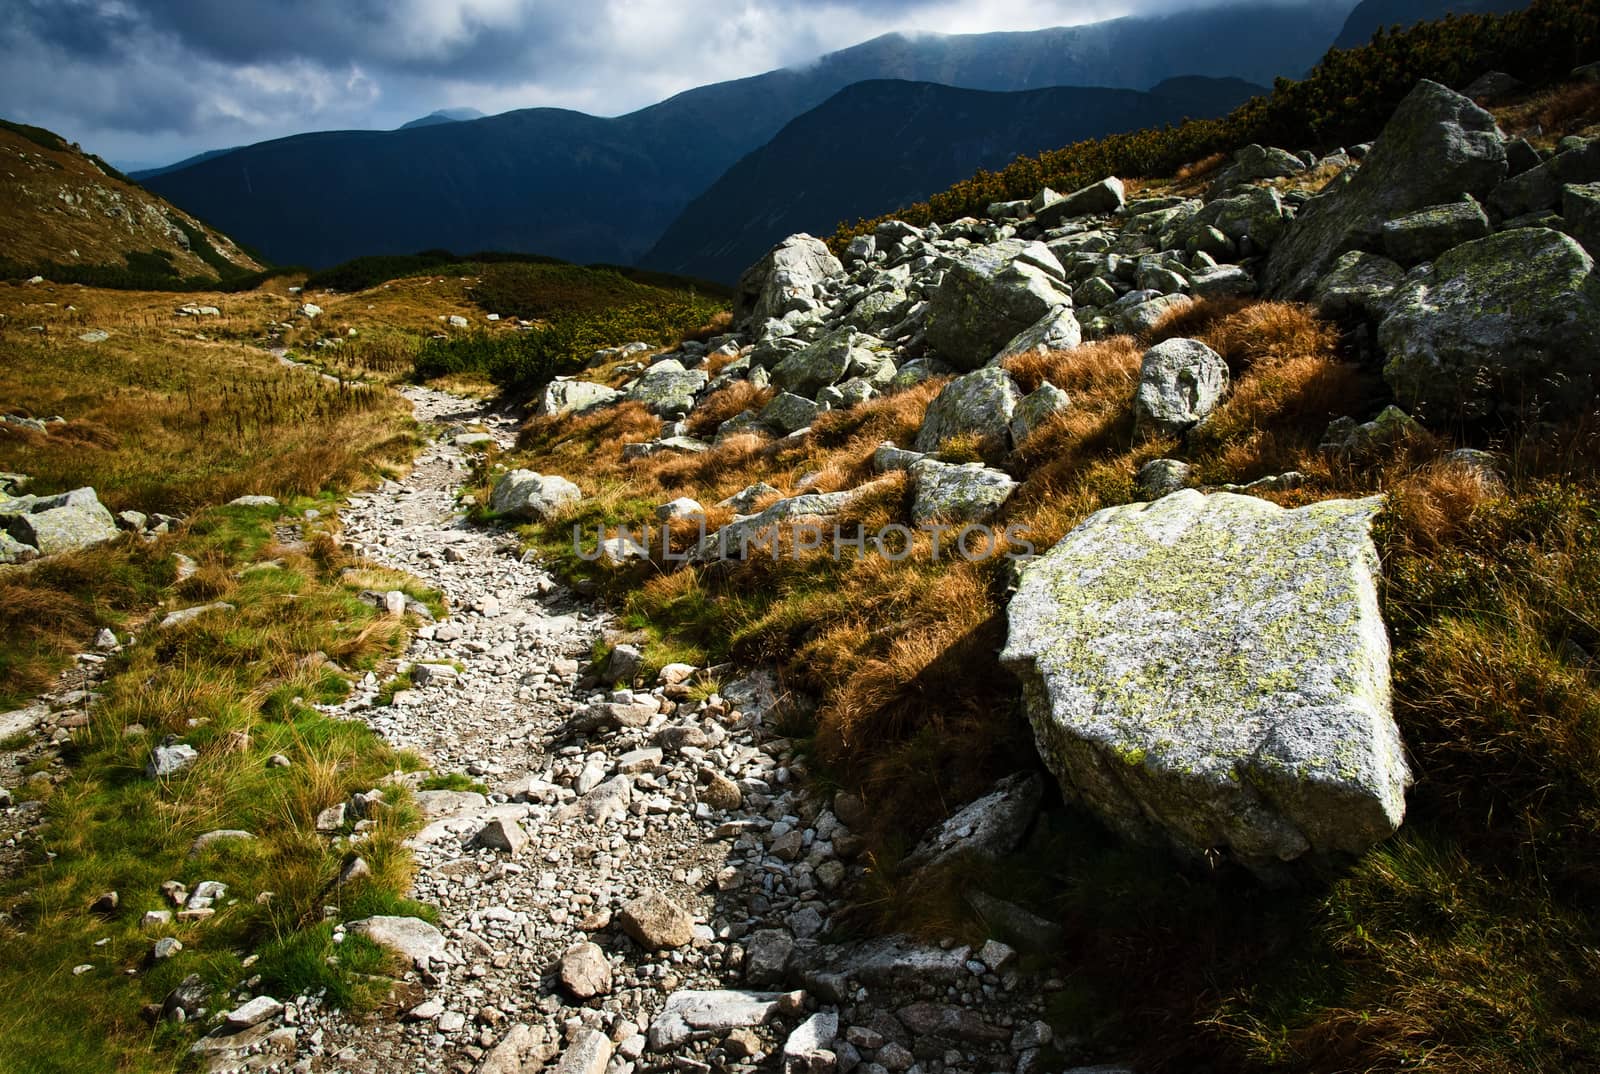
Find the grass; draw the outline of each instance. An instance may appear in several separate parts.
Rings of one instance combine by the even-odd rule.
[[[146,627],[139,643],[119,657],[88,726],[63,747],[63,782],[25,785],[21,795],[42,799],[48,820],[23,869],[0,884],[6,924],[0,928],[0,1005],[0,1066],[14,1070],[164,1069],[166,1050],[147,1051],[152,1037],[138,1015],[188,973],[197,971],[215,988],[219,1010],[244,976],[261,975],[260,991],[288,994],[303,988],[325,989],[332,1001],[359,1006],[380,1000],[383,987],[363,981],[379,967],[373,952],[333,947],[323,907],[332,904],[341,918],[420,911],[397,895],[409,881],[409,858],[400,843],[418,818],[392,776],[408,764],[359,723],[323,717],[311,704],[343,697],[353,676],[402,651],[408,632],[403,621],[381,617],[343,577],[350,563],[325,536],[303,552],[274,543],[275,514],[223,508],[204,513],[175,544],[204,563],[227,565],[202,596],[225,599],[238,609],[166,631]],[[211,920],[164,929],[185,946],[177,957],[147,971],[142,957],[158,934],[140,930],[141,914],[161,907],[160,883],[222,880],[233,898]],[[342,891],[332,885],[348,849],[315,833],[315,816],[326,807],[372,787],[386,787],[389,804],[352,848],[366,859],[374,875]],[[142,771],[150,747],[170,733],[201,752],[195,765],[169,780],[148,780]],[[189,851],[197,835],[220,828],[244,828],[258,838]],[[122,904],[109,920],[85,909],[104,890],[118,890]],[[239,573],[239,565],[269,559],[282,563],[279,569]],[[54,996],[49,1016],[39,1017],[39,996]],[[67,972],[81,962],[97,968],[81,978]],[[246,951],[261,957],[248,972],[240,961]],[[275,753],[291,759],[285,769],[267,765]],[[172,595],[181,605],[203,594]]]
[[[1345,355],[1338,333],[1302,305],[1212,300],[1173,314],[1140,339],[1119,338],[1007,363],[1025,392],[1048,380],[1067,392],[1073,405],[997,461],[1022,483],[998,521],[1017,525],[1042,549],[1099,508],[1132,501],[1138,466],[1160,456],[1186,459],[1204,483],[1241,483],[1293,469],[1307,477],[1299,489],[1266,494],[1288,507],[1336,496],[1384,495],[1385,609],[1395,644],[1396,713],[1420,776],[1401,837],[1295,891],[1266,891],[1246,876],[1184,874],[1158,853],[1120,844],[1071,808],[1054,806],[1034,843],[981,877],[957,871],[936,889],[908,890],[897,866],[914,835],[1009,772],[1039,764],[1014,681],[997,665],[1010,575],[1004,560],[933,562],[924,537],[908,560],[826,555],[689,569],[657,560],[617,566],[584,562],[571,551],[572,527],[644,523],[665,500],[690,495],[708,507],[713,529],[728,519],[713,503],[761,479],[781,491],[869,487],[843,518],[867,530],[908,518],[909,483],[872,473],[870,453],[883,438],[909,445],[939,381],[821,417],[803,444],[739,435],[698,456],[624,460],[621,445],[656,435],[660,424],[635,405],[528,423],[508,464],[577,476],[588,495],[565,516],[521,531],[559,570],[594,581],[644,643],[651,668],[675,660],[776,665],[787,683],[821,698],[814,717],[790,728],[823,778],[863,793],[871,809],[871,874],[846,929],[901,928],[981,940],[983,932],[960,893],[980,880],[1063,924],[1068,955],[1047,968],[1069,984],[1056,1001],[1056,1027],[1115,1057],[1136,1054],[1159,1070],[1211,1065],[1275,1070],[1567,1070],[1596,1061],[1593,1004],[1579,984],[1593,974],[1600,919],[1591,909],[1600,787],[1600,698],[1588,654],[1600,648],[1600,518],[1586,426],[1536,433],[1476,430],[1470,443],[1502,452],[1510,471],[1504,481],[1442,458],[1456,443],[1421,434],[1353,467],[1324,457],[1318,447],[1332,417],[1370,417],[1387,401],[1381,380]],[[1203,339],[1226,359],[1233,383],[1224,405],[1184,439],[1134,442],[1131,401],[1144,348],[1177,335]],[[710,400],[718,420],[760,400],[746,388]],[[987,446],[955,443],[944,452],[966,458]]]
[[[334,386],[230,338],[254,338],[291,300],[269,291],[245,296],[201,338],[170,314],[169,299],[75,289],[70,303],[43,304],[57,289],[0,289],[6,323],[38,319],[50,330],[21,337],[0,329],[0,391],[14,411],[67,416],[51,435],[0,434],[0,468],[31,474],[38,492],[92,484],[110,507],[184,515],[171,533],[149,541],[129,535],[91,549],[0,572],[0,705],[23,704],[105,625],[137,640],[109,660],[88,725],[32,756],[17,796],[41,803],[43,827],[20,843],[24,860],[0,882],[0,1070],[27,1072],[177,1070],[197,1028],[149,1024],[141,1014],[189,973],[199,974],[212,992],[211,1010],[226,1010],[241,987],[286,998],[308,989],[359,1010],[384,1000],[393,960],[365,941],[333,943],[332,923],[377,913],[430,914],[404,898],[412,865],[401,842],[420,820],[399,775],[420,765],[415,756],[394,752],[359,722],[330,719],[313,706],[345,697],[352,680],[403,653],[412,624],[383,614],[359,597],[364,588],[402,588],[440,614],[443,599],[407,577],[349,557],[336,541],[336,499],[345,490],[405,465],[416,439],[401,403],[379,389]],[[225,882],[230,892],[207,920],[141,929],[142,913],[164,907],[159,885],[167,880]],[[347,835],[332,840],[314,831],[319,811],[375,787],[387,803]],[[151,746],[170,733],[199,751],[196,763],[165,781],[145,777]],[[165,631],[155,625],[166,611],[219,599],[235,607]],[[257,837],[191,850],[197,835],[222,828],[246,829]],[[370,876],[341,887],[334,880],[353,852],[367,860]],[[181,938],[183,951],[157,964],[145,956],[161,934]],[[226,506],[242,493],[271,493],[279,507]],[[88,906],[107,889],[122,897],[113,915],[91,914]],[[76,333],[93,324],[112,327],[112,339],[91,348]],[[178,552],[197,562],[193,577],[176,582]]]

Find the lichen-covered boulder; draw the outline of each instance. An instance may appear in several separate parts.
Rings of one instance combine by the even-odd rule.
[[[933,521],[956,522],[980,522],[994,515],[1020,485],[1004,472],[977,463],[953,464],[931,459],[923,459],[912,464],[909,469],[915,489],[911,515],[913,523],[918,525]]]
[[[1193,474],[1193,466],[1185,461],[1167,458],[1158,458],[1145,463],[1138,471],[1135,478],[1135,486],[1143,500],[1156,500],[1184,488],[1190,484]]]
[[[998,367],[987,367],[957,378],[946,385],[926,411],[914,445],[915,451],[936,452],[943,442],[954,436],[972,434],[1003,448],[1009,435],[1009,427],[1023,395],[1010,373]]]
[[[1183,490],[1151,503],[1110,508],[1094,515],[1026,569],[1009,609],[1009,638],[1000,660],[1018,674],[1041,754],[1068,797],[1082,801],[1114,829],[1131,838],[1166,842],[1188,856],[1224,848],[1247,866],[1265,871],[1309,853],[1361,853],[1400,825],[1409,773],[1391,710],[1388,642],[1377,597],[1378,560],[1369,529],[1382,500],[1328,501],[1291,511],[1251,496]]]
[[[881,368],[886,346],[882,340],[845,327],[829,333],[802,349],[790,354],[772,368],[772,384],[780,390],[811,398],[821,389],[857,375],[877,372]]]
[[[640,402],[656,416],[673,419],[684,416],[693,408],[697,394],[706,386],[709,378],[705,370],[688,370],[675,358],[654,364],[629,385],[626,398],[630,401]]]
[[[807,532],[798,538],[803,544],[826,533],[837,515],[852,499],[852,492],[805,494],[780,500],[754,515],[736,517],[733,521],[702,540],[691,556],[697,562],[764,556],[774,558],[795,549],[795,527],[801,527]]]
[[[1272,250],[1262,277],[1263,289],[1273,297],[1305,298],[1343,253],[1356,249],[1377,250],[1383,224],[1410,211],[1457,200],[1465,193],[1482,200],[1507,174],[1506,152],[1493,116],[1462,96],[1437,83],[1423,79],[1401,103],[1359,169],[1345,174],[1305,205]]]
[[[1228,387],[1228,371],[1225,361],[1211,348],[1197,339],[1173,338],[1156,345],[1145,352],[1134,402],[1136,428],[1143,436],[1180,434],[1208,416],[1220,402]]]
[[[1424,431],[1417,422],[1398,407],[1391,405],[1386,407],[1371,421],[1360,423],[1348,416],[1337,418],[1329,424],[1318,450],[1332,461],[1347,464],[1362,464],[1380,456],[1385,450],[1404,443],[1406,439],[1422,435]]]
[[[1047,380],[1036,390],[1023,398],[1018,404],[1009,427],[1013,444],[1020,445],[1050,418],[1070,407],[1070,396]]]
[[[757,420],[761,426],[783,435],[808,427],[819,412],[818,403],[804,397],[785,392],[777,395],[762,409]]]
[[[616,402],[622,398],[622,393],[605,385],[585,381],[571,380],[556,380],[546,385],[536,407],[536,415],[551,417],[580,413]]]
[[[16,564],[30,561],[39,557],[38,549],[30,545],[22,543],[11,537],[8,532],[0,529],[0,564]]]
[[[948,270],[928,303],[926,341],[939,357],[960,369],[969,370],[983,366],[1020,334],[1059,308],[1072,305],[1066,285],[1038,265],[1014,260],[1021,247],[1003,243],[969,252]]]
[[[1447,250],[1466,242],[1486,237],[1492,230],[1487,215],[1477,202],[1469,198],[1448,204],[1426,207],[1385,222],[1382,228],[1382,239],[1385,253],[1396,262],[1407,267],[1430,260]]]
[[[25,496],[6,500],[0,507],[0,526],[18,543],[35,549],[39,555],[49,556],[82,549],[115,539],[120,532],[111,513],[98,499],[96,491],[90,487],[85,487],[46,497]],[[28,557],[19,549],[13,549],[18,561]]]
[[[1114,212],[1122,208],[1125,202],[1125,188],[1121,180],[1114,175],[1053,201],[1040,205],[1036,212],[1036,219],[1040,226],[1047,228],[1057,227],[1066,220],[1076,216]]]
[[[1405,271],[1401,266],[1385,257],[1361,251],[1351,251],[1341,256],[1314,288],[1313,299],[1323,316],[1337,318],[1346,317],[1379,320],[1386,312],[1389,299],[1404,281]]]
[[[795,301],[814,298],[820,284],[830,276],[843,272],[843,267],[823,242],[804,233],[790,236],[775,246],[741,276],[738,285],[733,318],[735,328],[745,330],[770,318],[780,318],[794,306]]]
[[[1209,192],[1214,196],[1220,196],[1238,184],[1254,180],[1284,177],[1298,174],[1306,170],[1306,163],[1287,150],[1251,144],[1237,151],[1229,165],[1213,182]]]
[[[508,472],[500,477],[491,491],[489,507],[493,513],[511,518],[526,520],[543,520],[578,502],[583,497],[579,487],[563,476],[543,475],[524,469],[516,469]]]
[[[1267,250],[1283,235],[1288,225],[1282,200],[1277,191],[1269,187],[1247,188],[1237,195],[1217,199],[1204,206],[1178,231],[1176,241],[1185,247],[1191,239],[1197,242],[1202,229],[1213,227],[1236,245],[1247,239],[1259,250]]]
[[[1411,272],[1393,298],[1377,335],[1386,357],[1384,376],[1401,405],[1426,421],[1485,418],[1498,410],[1513,411],[1536,406],[1567,413],[1592,401],[1600,368],[1600,286],[1591,257],[1571,237],[1543,228],[1518,228],[1462,245]]]
[[[1562,212],[1567,232],[1584,247],[1591,257],[1600,256],[1600,183],[1568,185],[1563,192]]]
[[[1600,180],[1600,138],[1575,145],[1500,184],[1489,197],[1489,204],[1502,218],[1511,219],[1542,210],[1554,209],[1560,205],[1564,184],[1581,184]]]
[[[1032,354],[1041,354],[1075,348],[1082,342],[1082,330],[1071,308],[1064,305],[1044,315],[1038,322],[1019,333],[1000,350],[990,362],[998,365],[1011,358]]]
[[[875,291],[861,298],[842,319],[843,324],[873,335],[881,335],[902,321],[911,308],[912,301],[903,290],[893,289]]]

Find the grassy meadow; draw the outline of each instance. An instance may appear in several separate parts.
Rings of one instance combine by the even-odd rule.
[[[129,644],[108,658],[104,679],[68,734],[51,743],[30,735],[0,744],[0,764],[16,766],[16,800],[43,816],[41,828],[18,836],[17,855],[0,884],[0,1066],[7,1071],[176,1071],[195,1028],[152,1023],[142,1013],[189,973],[202,976],[219,1011],[247,978],[252,991],[289,995],[310,990],[357,1009],[386,1001],[388,957],[365,942],[332,944],[332,922],[375,913],[427,913],[403,900],[411,865],[401,842],[418,820],[397,775],[423,762],[394,752],[359,723],[330,720],[311,705],[344,696],[353,677],[380,669],[403,650],[411,626],[358,598],[362,588],[401,588],[443,612],[438,595],[351,557],[337,542],[336,496],[407,465],[418,439],[403,400],[377,387],[332,382],[284,365],[251,343],[294,308],[286,291],[187,296],[52,285],[0,285],[0,396],[11,413],[68,419],[47,434],[0,426],[0,469],[29,474],[38,493],[92,485],[110,508],[181,516],[172,532],[149,541],[130,535],[91,549],[0,572],[0,706],[16,707],[53,683],[104,626]],[[159,891],[165,880],[224,882],[229,893],[207,920],[142,928],[145,911],[172,908]],[[387,803],[361,825],[329,837],[314,830],[320,810],[377,787]],[[150,748],[170,734],[199,750],[197,763],[160,781],[144,774]],[[166,611],[216,600],[235,607],[171,629],[156,625]],[[172,310],[185,300],[221,306],[220,318],[179,318]],[[256,836],[191,850],[199,834],[239,828]],[[334,880],[354,853],[369,863],[369,875],[340,887]],[[162,935],[181,941],[177,956],[153,963],[147,953]],[[246,493],[276,496],[280,507],[225,506]],[[119,892],[117,909],[104,915],[89,908],[105,891]],[[178,554],[194,561],[193,575],[178,581]],[[92,328],[110,333],[100,344],[79,341]]]

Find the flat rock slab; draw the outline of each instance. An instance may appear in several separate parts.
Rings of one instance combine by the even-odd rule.
[[[723,1034],[735,1028],[762,1025],[777,1012],[781,996],[775,993],[722,990],[701,991],[681,990],[668,997],[665,1007],[650,1026],[648,1040],[651,1049],[657,1051],[669,1050],[688,1040],[697,1032]]]
[[[1041,754],[1069,797],[1078,798],[1130,838],[1165,839],[1189,855],[1226,847],[1246,865],[1259,869],[1312,852],[1359,852],[1393,832],[1402,820],[1409,774],[1390,704],[1389,647],[1376,596],[1378,560],[1368,532],[1382,500],[1328,501],[1291,511],[1254,497],[1183,490],[1155,502],[1107,509],[1091,517],[1027,569],[1009,609],[1010,635],[1001,660],[1019,674]]]
[[[376,916],[350,922],[347,927],[350,932],[364,936],[380,946],[393,951],[425,967],[431,963],[449,963],[453,961],[447,952],[445,937],[436,927],[418,918],[395,916]]]

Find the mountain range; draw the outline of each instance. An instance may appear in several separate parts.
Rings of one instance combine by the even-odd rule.
[[[796,219],[823,230],[841,218],[875,214],[972,172],[1072,140],[1227,110],[1230,93],[1207,81],[1207,91],[1186,97],[1170,92],[1173,78],[1231,79],[1259,85],[1305,73],[1357,21],[1409,20],[1498,0],[1252,0],[1227,6],[1035,31],[944,36],[889,34],[797,67],[693,89],[638,111],[609,119],[551,107],[526,109],[474,120],[439,112],[393,131],[341,131],[304,134],[199,157],[139,177],[149,188],[282,263],[323,267],[366,254],[403,253],[434,247],[528,251],[580,262],[669,264],[727,278]],[[884,79],[1003,94],[1062,87],[1141,91],[1170,86],[1140,105],[1128,97],[1062,99],[1070,114],[1046,119],[1039,100],[954,98],[923,87],[887,88]],[[884,173],[861,182],[831,183],[826,152],[872,158]],[[939,112],[926,106],[936,96],[953,109],[942,138]],[[837,99],[841,91],[866,81],[880,85]],[[1082,101],[1120,101],[1102,112]],[[875,146],[880,139],[909,139],[899,146]],[[819,151],[807,158],[808,135]]]
[[[999,168],[1021,154],[1034,154],[1107,132],[1157,127],[1186,118],[1222,115],[1264,89],[1242,80],[1189,77],[1165,81],[1147,93],[1117,89],[1060,87],[1005,93],[963,89],[930,83],[883,80],[856,83],[788,124],[773,139],[738,162],[686,208],[639,262],[646,267],[719,280],[734,279],[779,237],[803,231],[826,234],[841,220],[873,215],[921,200],[982,168]]]

